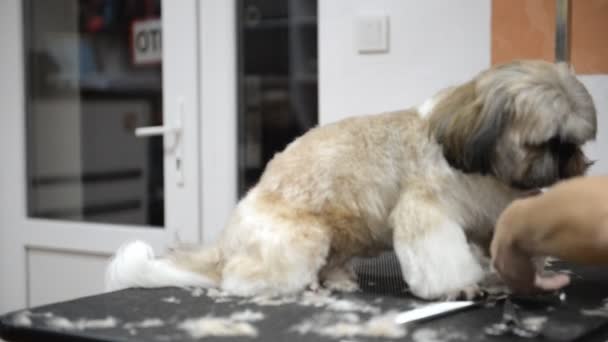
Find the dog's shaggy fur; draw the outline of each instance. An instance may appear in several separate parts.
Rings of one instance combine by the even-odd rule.
[[[534,61],[519,61],[486,70],[465,84],[442,91],[419,108],[368,116],[354,117],[313,129],[292,143],[270,161],[258,184],[240,201],[217,244],[192,251],[176,251],[164,259],[153,260],[147,246],[137,243],[126,247],[118,254],[108,270],[109,287],[187,285],[217,286],[235,295],[278,294],[292,293],[319,284],[346,290],[357,288],[349,262],[354,256],[372,256],[390,248],[396,252],[406,281],[415,295],[429,299],[450,297],[463,291],[470,295],[487,271],[470,245],[479,246],[487,252],[496,218],[511,201],[532,189],[550,185],[560,179],[584,173],[587,163],[580,146],[596,135],[596,114],[590,95],[566,65]]]

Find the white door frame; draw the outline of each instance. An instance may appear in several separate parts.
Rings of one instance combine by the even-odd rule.
[[[238,108],[237,87],[237,55],[236,0],[199,0],[200,40],[199,44],[201,65],[200,72],[201,88],[200,105],[202,117],[200,130],[201,134],[201,146],[202,174],[201,189],[203,210],[202,225],[202,243],[209,243],[217,239],[237,201],[237,112]]]
[[[25,138],[25,103],[22,5],[20,0],[5,0],[0,2],[0,41],[3,45],[0,49],[0,168],[0,313],[25,307],[28,303],[27,253],[29,249],[40,249],[87,255],[109,256],[124,242],[136,239],[144,239],[160,252],[177,237],[183,242],[195,243],[211,241],[216,238],[236,200],[236,42],[234,0],[169,0],[162,10],[163,30],[163,83],[165,124],[178,109],[181,100],[186,116],[184,126],[184,187],[169,185],[177,183],[173,156],[165,157],[165,229],[27,218]]]

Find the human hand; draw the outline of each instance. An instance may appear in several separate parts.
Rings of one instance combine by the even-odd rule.
[[[537,196],[517,200],[504,210],[497,221],[494,235],[491,246],[492,264],[503,280],[514,292],[525,293],[559,289],[569,284],[571,278],[564,274],[544,274],[536,268],[533,259],[539,256],[554,256],[565,261],[586,264],[608,264],[608,177],[579,177],[559,184],[545,193]]]

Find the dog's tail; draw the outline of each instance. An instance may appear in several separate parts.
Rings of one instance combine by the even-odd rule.
[[[219,280],[217,267],[219,263],[220,254],[217,247],[211,247],[198,251],[190,251],[176,252],[167,258],[155,258],[152,248],[147,244],[141,241],[137,241],[121,246],[106,268],[105,285],[107,292],[132,287],[155,287],[176,286],[181,287],[190,286],[213,287],[218,286]]]

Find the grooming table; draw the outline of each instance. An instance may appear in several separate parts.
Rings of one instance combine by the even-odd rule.
[[[164,288],[156,289],[130,289],[43,306],[8,314],[0,318],[0,337],[9,341],[221,341],[229,340],[250,341],[417,341],[605,341],[608,336],[608,309],[602,309],[603,299],[608,297],[608,269],[590,268],[569,268],[575,272],[572,285],[567,288],[565,301],[552,305],[525,305],[517,312],[523,316],[544,321],[541,336],[525,338],[512,335],[490,336],[485,330],[500,321],[503,314],[503,301],[487,306],[482,305],[429,320],[400,326],[396,332],[377,324],[369,333],[356,330],[369,324],[371,318],[380,316],[389,317],[392,312],[408,310],[428,304],[409,295],[403,282],[394,255],[386,254],[377,259],[358,262],[356,268],[363,291],[349,294],[335,293],[329,297],[312,293],[285,300],[277,299],[249,299],[226,296],[219,292],[199,289]],[[230,317],[233,325],[221,325],[231,331],[238,331],[242,336],[217,336],[222,330],[215,332],[215,336],[198,335],[187,328],[198,318],[219,319]]]

